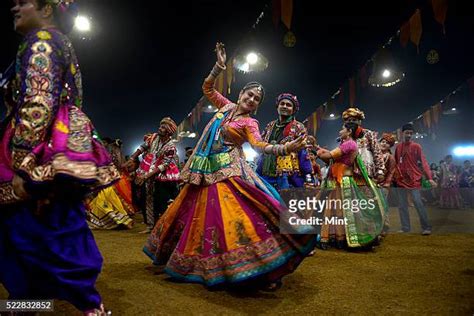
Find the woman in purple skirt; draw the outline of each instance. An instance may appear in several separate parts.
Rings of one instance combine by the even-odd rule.
[[[68,301],[87,315],[105,315],[101,298],[94,285],[102,267],[102,258],[94,239],[86,223],[83,199],[87,193],[109,185],[119,178],[119,174],[98,137],[90,120],[82,111],[82,90],[81,75],[77,59],[70,41],[65,35],[72,27],[76,11],[73,1],[59,0],[15,0],[13,9],[15,30],[24,37],[17,54],[15,71],[5,89],[6,94],[7,116],[1,121],[0,133],[0,281],[10,294],[10,299],[59,299]]]

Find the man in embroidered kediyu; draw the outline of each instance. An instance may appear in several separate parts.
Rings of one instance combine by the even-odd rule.
[[[268,182],[274,186],[279,190],[294,187],[304,187],[305,176],[312,173],[312,165],[305,148],[295,153],[291,153],[287,155],[279,156],[268,154],[262,154],[259,160],[257,168],[257,173],[263,177]],[[297,97],[288,93],[284,93],[277,96],[276,104],[279,117],[275,120],[268,123],[262,135],[263,140],[272,144],[285,144],[295,139],[301,135],[306,135],[306,130],[303,124],[295,119],[300,106]]]
[[[7,116],[0,126],[0,282],[9,293],[9,299],[58,299],[68,301],[87,315],[106,315],[101,298],[94,286],[102,266],[102,257],[86,222],[85,206],[83,202],[85,195],[110,185],[120,177],[118,172],[89,119],[82,111],[82,84],[78,61],[70,40],[64,35],[72,29],[76,11],[72,0],[15,0],[13,10],[15,31],[24,36],[17,53],[16,71],[6,87]]]
[[[175,198],[178,192],[179,173],[177,151],[171,137],[177,131],[177,125],[171,118],[166,117],[161,120],[158,132],[144,136],[144,142],[130,158],[128,164],[132,164],[136,157],[143,155],[143,159],[137,171],[136,185],[141,186],[141,190],[139,206],[142,211],[147,228],[144,233],[150,232],[157,220],[166,209],[169,201]]]

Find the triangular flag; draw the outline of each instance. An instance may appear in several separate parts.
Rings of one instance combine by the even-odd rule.
[[[403,24],[400,29],[400,36],[399,34],[400,39],[400,43],[402,47],[406,47],[410,38],[410,22],[408,21]]]
[[[228,96],[231,92],[231,85],[233,81],[234,74],[233,61],[231,60],[227,62],[226,69],[226,75],[227,91]]]
[[[293,0],[281,0],[281,19],[282,21],[288,29],[291,29],[292,18],[293,12]]]
[[[445,22],[447,13],[448,5],[448,1],[446,0],[432,0],[431,2],[433,9],[435,20],[442,25],[443,29],[443,34],[445,34]]]
[[[422,25],[421,14],[419,9],[416,10],[416,11],[410,19],[410,39],[417,47],[417,51],[419,54],[419,44],[421,39],[422,31]]]

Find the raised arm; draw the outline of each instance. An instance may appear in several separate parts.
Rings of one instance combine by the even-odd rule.
[[[203,93],[212,103],[215,106],[219,109],[228,104],[232,102],[218,92],[214,87],[216,79],[221,72],[226,69],[226,55],[223,43],[217,43],[216,45],[217,61],[207,78],[205,79],[202,87]]]

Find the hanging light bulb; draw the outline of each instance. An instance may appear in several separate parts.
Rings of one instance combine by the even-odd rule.
[[[334,99],[331,98],[328,102],[325,103],[325,114],[323,115],[323,119],[326,120],[335,120],[339,118],[340,117],[340,113],[337,111],[336,106]]]
[[[377,52],[374,57],[373,62],[373,70],[371,75],[368,80],[369,84],[375,87],[389,87],[394,85],[403,80],[405,74],[402,72],[397,70],[397,67],[391,53],[386,48],[382,47]]]
[[[241,53],[236,55],[233,61],[234,68],[240,71],[245,73],[254,72],[259,72],[265,70],[268,66],[268,61],[261,53],[255,52],[251,52],[247,54]]]
[[[256,53],[252,52],[247,55],[246,60],[249,65],[252,65],[258,62],[258,55]]]

